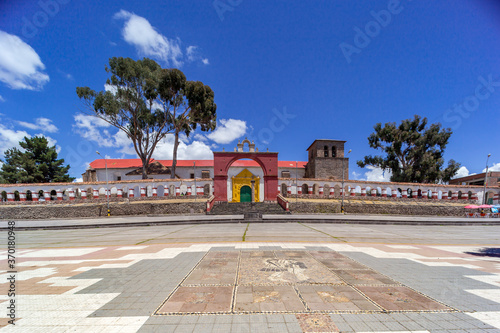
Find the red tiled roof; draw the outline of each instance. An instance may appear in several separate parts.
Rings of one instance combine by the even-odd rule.
[[[107,168],[138,168],[142,166],[142,163],[140,159],[107,159]],[[196,163],[196,167],[213,167],[213,160],[177,160],[177,166],[184,167],[191,167],[195,161]],[[237,167],[255,167],[259,166],[258,163],[252,160],[237,160],[230,166]],[[105,159],[97,159],[90,163],[90,167],[94,169],[105,169]],[[294,161],[278,161],[278,168],[295,168],[296,162]],[[157,161],[167,167],[172,167],[172,160],[156,160],[152,159],[151,162]],[[304,169],[307,162],[299,161],[297,166]]]

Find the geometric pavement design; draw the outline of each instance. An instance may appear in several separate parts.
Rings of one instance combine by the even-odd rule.
[[[179,284],[154,313],[154,315],[213,314],[291,313],[373,313],[396,312],[457,312],[452,307],[435,300],[335,251],[307,251],[297,250],[245,251],[209,251]]]
[[[8,325],[6,313],[0,313],[0,332],[131,332],[293,332],[424,332],[428,333],[461,332],[500,332],[500,259],[484,258],[467,254],[478,250],[478,245],[406,245],[371,243],[296,243],[266,242],[236,243],[226,242],[205,244],[196,243],[60,248],[20,249],[16,301],[19,305],[16,326]],[[0,288],[8,290],[7,271],[2,269]],[[8,299],[5,292],[0,298],[1,307],[6,307]]]

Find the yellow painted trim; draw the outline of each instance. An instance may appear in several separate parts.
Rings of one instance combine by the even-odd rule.
[[[231,202],[240,202],[240,195],[241,187],[247,186],[251,187],[252,176],[255,181],[255,202],[259,202],[260,177],[257,177],[251,173],[248,169],[244,169],[238,175],[231,177],[232,183],[232,198]]]

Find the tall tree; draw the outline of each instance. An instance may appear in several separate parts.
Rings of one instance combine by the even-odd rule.
[[[35,137],[29,138],[24,136],[24,141],[18,142],[24,151],[16,148],[9,149],[4,153],[5,159],[0,172],[0,179],[7,183],[38,183],[61,182],[70,182],[76,179],[67,175],[70,165],[63,166],[65,159],[57,159],[58,155],[55,146],[49,147],[48,140],[44,137]]]
[[[179,136],[182,132],[188,136],[198,125],[202,131],[209,131],[215,129],[216,125],[216,105],[214,102],[214,93],[210,87],[198,81],[187,81],[185,76],[179,69],[163,69],[162,72],[159,85],[159,94],[165,108],[168,109],[168,119],[174,134],[174,139],[173,156],[171,178],[175,178],[176,165],[177,161],[177,151],[179,143]]]
[[[380,122],[374,126],[375,132],[368,137],[368,141],[371,148],[382,150],[386,156],[365,156],[363,160],[357,162],[358,166],[363,167],[369,165],[392,171],[391,181],[398,182],[414,182],[427,183],[448,182],[458,171],[460,164],[452,160],[448,161],[448,166],[443,170],[443,154],[452,132],[450,128],[442,129],[439,123],[427,126],[428,120],[415,114],[413,119],[404,119],[398,127],[395,123],[386,123],[383,128]]]
[[[158,143],[169,133],[173,133],[175,137],[173,152],[173,159],[172,178],[175,178],[175,169],[179,139],[179,134],[184,133],[188,135],[199,125],[202,131],[214,130],[216,124],[215,117],[216,106],[213,101],[214,97],[213,91],[207,86],[200,82],[187,81],[185,76],[179,69],[162,69],[155,61],[146,58],[136,61],[129,58],[111,58],[106,71],[112,75],[106,82],[110,88],[106,91],[96,92],[87,87],[78,87],[76,91],[86,107],[87,111],[123,131],[132,142],[135,150],[142,162],[142,178],[146,179],[151,158]]]
[[[108,86],[108,90],[97,92],[87,87],[77,87],[76,92],[89,113],[96,116],[124,132],[132,142],[135,150],[142,162],[142,178],[147,179],[148,167],[155,149],[157,145],[171,129],[168,119],[168,111],[158,98],[158,86],[161,68],[155,61],[146,58],[136,61],[129,58],[109,58],[109,66],[104,69],[111,75],[106,82]]]

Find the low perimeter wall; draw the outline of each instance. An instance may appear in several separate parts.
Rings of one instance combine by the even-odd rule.
[[[35,205],[3,206],[0,209],[0,219],[17,220],[30,220],[41,219],[64,218],[103,217],[107,215],[107,203],[96,203],[94,204],[69,206],[67,205]],[[190,214],[205,214],[206,202],[201,200],[197,202],[154,203],[154,201],[150,202],[119,203],[110,203],[111,216],[144,215],[154,215],[171,214],[175,215]]]
[[[0,219],[19,220],[28,220],[62,218],[83,218],[102,217],[107,215],[107,204],[103,202],[97,202],[93,204],[79,205],[6,205],[0,207]],[[403,215],[436,216],[464,216],[464,207],[448,205],[409,205],[402,202],[395,204],[373,204],[355,203],[351,201],[344,204],[346,214],[380,214]],[[111,216],[155,215],[170,214],[175,215],[204,214],[206,209],[206,203],[203,199],[197,202],[175,202],[169,203],[152,201],[121,203],[110,203]],[[290,201],[289,206],[292,214],[340,214],[340,202],[296,202]]]
[[[347,214],[364,214],[368,215],[375,214],[402,215],[433,216],[451,216],[464,217],[464,208],[459,206],[445,205],[434,206],[430,205],[408,205],[401,203],[391,205],[387,204],[372,204],[354,203],[351,201],[348,203],[344,203],[344,209]],[[290,200],[290,211],[294,214],[335,214],[341,212],[341,204],[337,202],[327,203],[329,202],[322,202],[318,203],[314,202],[300,202],[296,203]]]

